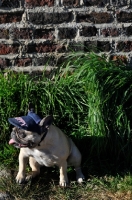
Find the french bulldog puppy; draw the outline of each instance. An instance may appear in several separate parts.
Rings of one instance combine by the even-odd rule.
[[[78,149],[70,138],[69,138],[57,127],[52,124],[53,120],[53,116],[48,116],[42,119],[38,115],[34,113],[34,108],[29,106],[29,110],[27,116],[16,117],[14,118],[9,118],[8,120],[14,127],[11,133],[11,138],[9,142],[10,145],[14,145],[15,147],[20,148],[19,161],[19,170],[16,179],[17,183],[22,183],[30,178],[33,178],[40,174],[40,166],[45,166],[50,167],[55,165],[59,167],[60,171],[60,180],[59,182],[60,186],[65,187],[68,185],[67,166],[74,166],[76,173],[77,182],[81,183],[85,180],[81,170],[81,155]],[[28,160],[32,171],[32,175],[26,177],[25,173]]]

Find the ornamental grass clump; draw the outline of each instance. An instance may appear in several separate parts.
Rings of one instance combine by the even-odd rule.
[[[131,161],[131,130],[132,108],[131,101],[132,103],[132,70],[126,66],[109,60],[104,56],[100,56],[93,53],[88,54],[80,53],[74,53],[67,58],[67,62],[62,65],[54,75],[52,79],[46,77],[44,72],[41,76],[31,76],[27,74],[20,73],[16,73],[9,71],[4,77],[3,73],[0,73],[0,118],[1,122],[0,127],[1,131],[0,138],[0,155],[6,151],[4,144],[8,142],[11,128],[8,123],[7,118],[26,114],[29,101],[32,102],[36,105],[36,112],[42,117],[51,114],[54,116],[54,123],[58,126],[69,136],[77,140],[77,144],[86,158],[85,160],[93,159],[93,157],[100,159],[111,156],[118,164],[122,158],[123,162],[127,167]],[[9,153],[13,150],[4,153],[7,161]],[[0,156],[0,161],[3,161],[3,156]]]
[[[73,54],[70,58],[75,61],[71,63],[75,68],[74,78],[80,82],[87,99],[85,99],[87,106],[87,111],[86,118],[82,120],[85,121],[88,126],[85,126],[85,134],[90,137],[91,144],[89,149],[87,145],[87,149],[91,159],[95,156],[100,163],[100,159],[110,159],[119,167],[131,167],[131,155],[132,151],[131,144],[131,134],[132,104],[132,82],[131,84],[132,76],[132,70],[128,67],[121,63],[117,63],[113,61],[107,60],[105,56],[99,56],[92,53],[90,54],[82,54],[78,55]]]

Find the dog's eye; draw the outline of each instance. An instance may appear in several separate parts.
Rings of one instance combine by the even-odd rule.
[[[20,136],[20,137],[25,138],[26,136],[26,134],[25,133],[21,133]]]
[[[21,131],[19,131],[19,136],[23,138],[27,136],[26,135],[25,132]]]
[[[19,136],[19,137],[24,138],[26,137],[26,135],[24,131],[20,129],[18,129],[17,132]]]

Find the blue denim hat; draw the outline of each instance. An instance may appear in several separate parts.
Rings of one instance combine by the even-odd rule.
[[[22,129],[29,131],[31,131],[35,132],[40,133],[40,130],[39,123],[41,120],[41,119],[38,115],[31,111],[29,111],[27,115],[27,116],[16,117],[14,118],[9,118],[8,120],[10,124],[14,125],[14,126],[19,128]]]

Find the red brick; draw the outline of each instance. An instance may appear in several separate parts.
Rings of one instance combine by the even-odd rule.
[[[97,41],[97,47],[99,51],[104,52],[102,51],[106,52],[110,51],[110,45],[109,41]]]
[[[101,31],[102,35],[106,37],[109,36],[115,37],[119,36],[119,29],[115,28],[105,28],[107,29],[102,29]]]
[[[60,39],[71,39],[75,38],[77,33],[77,29],[75,28],[59,28],[59,30],[58,35]]]
[[[102,7],[112,4],[114,6],[118,6],[116,5],[120,6],[124,6],[128,5],[128,1],[126,0],[119,0],[121,1],[113,0],[109,1],[111,0],[84,0],[84,5],[87,6],[93,6]]]
[[[0,44],[0,55],[13,54],[18,53],[18,49],[19,45],[18,44],[8,45],[4,44]]]
[[[41,53],[45,52],[43,53],[48,52],[54,52],[56,49],[56,45],[51,43],[51,44],[46,43],[48,44],[44,43],[45,44],[41,43],[40,44],[36,44],[36,51],[37,53]]]
[[[132,12],[126,12],[122,11],[118,13],[117,14],[117,21],[120,22],[128,22],[126,23],[132,22]]]
[[[119,51],[128,52],[132,51],[132,41],[122,41],[118,42],[117,47],[118,52]]]
[[[55,38],[54,33],[55,30],[53,29],[36,29],[34,33],[34,38],[37,39],[46,39],[53,40]]]
[[[112,15],[106,12],[102,13],[104,12],[100,13],[92,12],[93,13],[88,14],[90,13],[78,13],[77,16],[77,21],[78,23],[82,22],[97,23],[95,24],[109,23],[113,21],[113,19]]]
[[[84,45],[85,47],[84,51],[85,50],[87,52],[93,51],[96,52],[101,52],[99,51],[103,52],[107,52],[110,51],[110,43],[106,41],[86,41]]]
[[[132,34],[132,26],[130,26],[126,28],[126,34],[127,36],[131,36]]]
[[[0,69],[2,70],[8,67],[9,65],[9,60],[8,59],[4,59],[0,58]]]
[[[79,0],[63,0],[63,6],[75,7],[79,5]]]
[[[56,66],[57,64],[57,66],[62,65],[65,61],[66,63],[67,58],[64,56],[60,56],[62,57],[58,57],[57,62]]]
[[[97,41],[85,41],[84,44],[84,50],[85,52],[89,52],[92,51],[97,52]]]
[[[17,39],[32,39],[33,35],[33,30],[26,28],[17,29],[15,28],[13,32],[14,38]]]
[[[80,33],[81,36],[89,37],[94,36],[96,36],[97,32],[97,28],[95,26],[91,27],[93,26],[86,27],[85,25],[82,29],[82,31]]]
[[[27,47],[27,53],[36,53],[34,52],[38,53],[42,53],[53,52],[57,51],[58,52],[63,52],[65,51],[65,47],[61,45],[53,43],[46,42],[42,43],[29,45]]]
[[[35,62],[35,66],[43,66],[49,64],[47,65],[53,66],[57,64],[56,60],[57,59],[53,56],[44,55],[43,57],[39,57],[38,59],[38,57],[36,58],[34,64]]]
[[[43,12],[39,12],[37,13],[29,13],[29,21],[34,24],[38,25],[43,24],[41,25],[50,24],[58,24],[66,22],[70,22],[73,16],[72,17],[72,12],[56,13],[49,13]]]
[[[18,8],[20,5],[20,1],[18,0],[2,0],[2,2],[1,7],[14,8]]]
[[[71,52],[71,51],[75,51],[75,52],[79,51],[83,51],[84,49],[84,42],[79,42],[71,41],[68,46],[68,49],[67,50]]]
[[[16,22],[20,22],[22,18],[22,14],[24,14],[20,12],[16,13],[18,12],[14,13],[10,13],[4,14],[0,14],[0,24],[5,23],[11,23]]]
[[[116,1],[118,0],[112,0],[113,7],[114,6],[121,6],[119,7],[124,6],[128,6],[128,2],[128,0],[122,0]],[[129,4],[130,6],[131,3],[129,3]],[[131,0],[129,1],[130,2]]]
[[[97,6],[101,7],[105,6],[105,4],[104,0],[84,0],[84,5],[87,6]]]
[[[9,39],[9,30],[7,29],[0,29],[0,39]]]
[[[110,60],[111,60],[118,64],[122,64],[120,63],[127,64],[128,62],[128,60],[126,56],[124,55],[112,55],[111,57],[110,55]]]
[[[24,66],[30,66],[32,63],[32,59],[30,58],[23,58],[19,59],[15,59],[15,65],[19,66],[18,67],[22,66],[26,67]]]
[[[54,5],[54,0],[25,0],[27,8],[28,7],[32,7],[41,6],[45,6],[46,5],[50,7]]]

